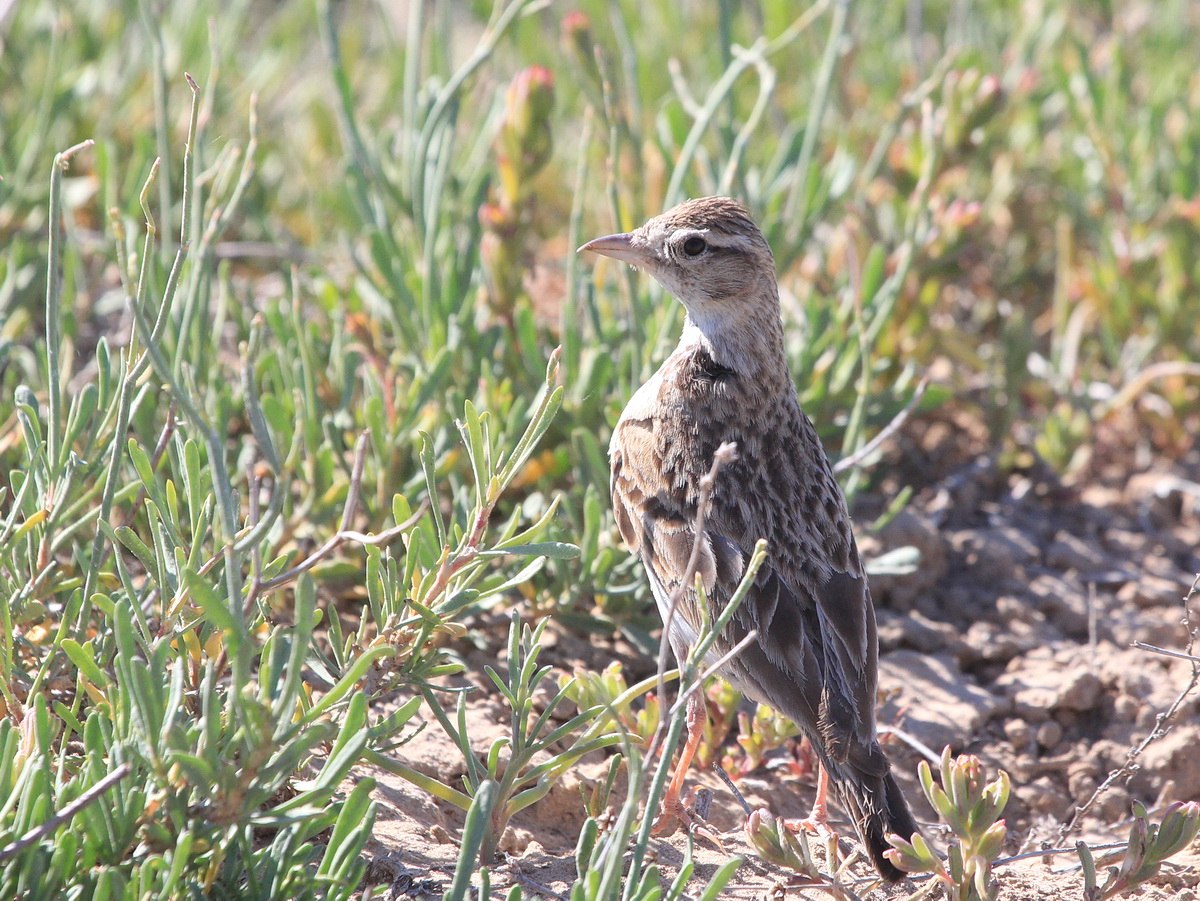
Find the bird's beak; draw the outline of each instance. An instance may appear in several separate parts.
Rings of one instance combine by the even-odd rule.
[[[577,252],[591,252],[610,257],[636,266],[643,265],[646,261],[646,253],[634,242],[632,233],[619,233],[593,239],[578,248]]]

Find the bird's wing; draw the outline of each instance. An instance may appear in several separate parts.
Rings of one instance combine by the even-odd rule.
[[[642,559],[661,615],[665,619],[672,595],[683,582],[693,553],[695,508],[689,505],[683,492],[668,483],[663,475],[663,463],[655,440],[652,419],[626,418],[619,422],[610,449],[611,473],[610,488],[618,530],[627,546]],[[710,597],[726,597],[723,586],[736,585],[744,569],[745,555],[734,545],[707,529],[697,557],[696,572]],[[673,645],[681,652],[693,640],[700,626],[693,590],[687,592],[688,603],[678,603],[673,619],[678,632],[672,636]]]
[[[813,567],[788,579],[771,555],[760,569],[751,591],[733,618],[729,635],[718,643],[714,658],[755,628],[758,641],[725,671],[741,690],[787,714],[808,731],[818,731],[832,757],[840,760],[852,745],[873,741],[875,692],[875,626],[867,584],[863,575]],[[693,552],[695,511],[665,479],[650,420],[624,418],[617,426],[610,451],[612,500],[618,528],[626,544],[641,557],[663,618],[671,595],[683,582]],[[725,531],[718,498],[707,520],[695,567],[709,599],[719,610],[737,589],[753,550]],[[677,652],[693,640],[700,626],[693,590],[688,586],[684,602],[677,604],[672,640]]]
[[[757,628],[763,655],[773,671],[764,692],[775,694],[766,701],[799,722],[818,730],[832,759],[842,760],[857,746],[874,743],[877,640],[873,612],[865,577],[835,570],[799,580],[788,580],[769,559],[757,576],[755,587],[734,616],[741,629]]]

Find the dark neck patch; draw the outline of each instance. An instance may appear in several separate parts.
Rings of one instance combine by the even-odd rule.
[[[696,381],[713,384],[729,381],[736,376],[735,370],[725,366],[716,361],[707,350],[698,350],[693,357],[693,377]]]

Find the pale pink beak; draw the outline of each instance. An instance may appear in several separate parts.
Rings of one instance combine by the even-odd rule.
[[[634,265],[643,265],[646,261],[646,255],[643,250],[634,243],[632,233],[620,233],[601,237],[591,240],[578,248],[577,252],[587,251],[610,257]]]

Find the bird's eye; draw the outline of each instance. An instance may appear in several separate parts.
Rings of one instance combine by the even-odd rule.
[[[682,247],[684,253],[690,257],[696,257],[702,254],[707,248],[707,243],[702,237],[694,235],[688,238],[684,243]]]

